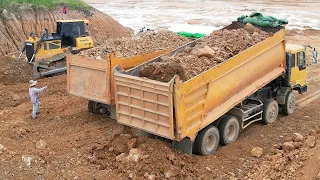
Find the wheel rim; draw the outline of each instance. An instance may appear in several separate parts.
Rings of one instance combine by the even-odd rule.
[[[226,137],[230,140],[234,139],[234,138],[236,134],[236,128],[234,124],[230,124],[232,125],[228,126],[227,130],[226,134],[227,132]]]
[[[216,140],[214,136],[213,135],[209,135],[206,140],[206,148],[209,152],[213,150],[215,148]]]
[[[276,107],[274,106],[272,106],[269,111],[269,119],[272,120],[276,117]]]
[[[289,101],[288,105],[290,110],[293,110],[295,106],[295,101],[293,97],[292,96],[289,100]]]

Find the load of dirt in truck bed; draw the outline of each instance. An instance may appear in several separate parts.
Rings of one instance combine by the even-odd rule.
[[[214,31],[209,35],[198,41],[194,47],[186,47],[183,52],[175,54],[171,56],[166,55],[162,57],[160,61],[147,65],[140,70],[140,76],[159,81],[166,82],[170,81],[175,75],[179,75],[182,81],[186,81],[199,74],[225,61],[250,47],[262,41],[270,36],[270,34],[250,25],[243,27],[245,28],[226,30],[228,29]]]
[[[96,59],[104,59],[108,53],[115,53],[116,57],[130,57],[143,54],[151,53],[157,51],[164,50],[177,47],[187,43],[190,39],[181,36],[173,32],[169,31],[160,31],[158,32],[148,32],[144,33],[137,37],[133,38],[125,38],[111,39],[107,40],[102,44],[98,46],[88,50],[80,52],[79,56],[80,55],[90,57]]]

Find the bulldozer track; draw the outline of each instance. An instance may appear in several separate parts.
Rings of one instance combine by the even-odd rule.
[[[297,101],[297,108],[302,108],[306,106],[308,104],[312,102],[320,97],[320,90],[318,90],[314,92],[313,93],[298,100]]]

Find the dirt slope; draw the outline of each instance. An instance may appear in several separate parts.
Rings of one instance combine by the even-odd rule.
[[[68,13],[66,15],[62,13],[62,7],[59,7],[53,10],[35,10],[29,7],[21,7],[18,11],[12,12],[9,10],[5,10],[0,13],[0,57],[16,51],[21,48],[22,43],[27,35],[31,32],[35,32],[39,35],[43,34],[45,28],[48,28],[49,32],[50,33],[55,31],[55,26],[56,20],[67,19],[85,19],[89,20],[89,25],[87,28],[87,30],[97,44],[111,37],[128,37],[132,35],[129,30],[121,25],[109,16],[95,9],[90,9],[90,12],[94,14],[91,16],[86,16],[86,13],[76,10],[68,10]]]

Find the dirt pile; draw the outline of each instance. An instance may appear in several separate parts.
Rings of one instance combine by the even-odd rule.
[[[150,79],[166,82],[170,81],[175,75],[179,75],[182,81],[185,81],[207,70],[216,65],[225,61],[239,53],[256,44],[262,41],[271,35],[267,33],[248,24],[245,28],[228,30],[218,30],[213,32],[209,35],[198,41],[196,45],[191,48],[189,47],[184,49],[183,53],[178,53],[171,56],[164,56],[160,62],[155,62],[146,66],[140,70],[140,77],[146,77]]]
[[[201,177],[201,174],[196,170],[195,161],[191,159],[191,155],[176,151],[169,147],[167,143],[163,141],[144,137],[137,137],[130,134],[119,134],[110,142],[101,146],[93,146],[88,157],[90,163],[98,165],[100,170],[111,170],[115,173],[123,174],[126,177],[132,178],[159,179],[167,178],[184,179],[192,179]]]
[[[88,50],[80,52],[80,55],[82,55],[97,59],[103,59],[109,53],[114,53],[118,57],[129,57],[153,52],[177,47],[185,44],[190,41],[189,39],[181,36],[173,32],[169,31],[161,31],[157,32],[150,32],[142,34],[140,36],[133,38],[125,38],[111,39],[107,40],[102,44],[98,46]]]
[[[277,179],[298,179],[298,172],[304,165],[304,161],[306,161],[310,155],[308,155],[308,151],[316,146],[316,140],[319,136],[319,132],[311,130],[309,136],[305,137],[298,133],[293,133],[292,137],[288,137],[284,138],[284,143],[280,144],[275,144],[272,152],[264,157],[264,160],[254,166],[252,171],[244,179],[272,179],[270,180]]]
[[[67,14],[62,13],[62,6],[52,10],[35,10],[30,7],[24,6],[14,12],[10,10],[3,10],[0,14],[0,35],[1,39],[0,44],[0,57],[16,51],[20,50],[24,41],[26,36],[33,32],[40,36],[44,33],[44,29],[47,28],[51,34],[51,32],[55,32],[56,28],[56,20],[79,19],[85,19],[89,20],[89,25],[87,26],[87,30],[90,36],[92,36],[95,42],[98,43],[104,42],[107,38],[131,37],[131,31],[121,25],[109,16],[93,8],[89,11],[94,14],[92,16],[88,16],[80,10],[68,10]]]

